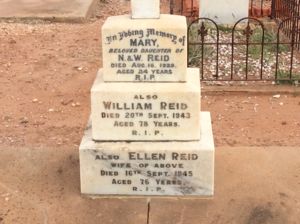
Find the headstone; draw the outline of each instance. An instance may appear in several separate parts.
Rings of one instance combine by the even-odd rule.
[[[187,27],[185,18],[180,16],[162,15],[157,20],[156,9],[159,1],[147,0],[149,8],[139,8],[138,3],[144,1],[132,1],[133,16],[126,15],[110,17],[105,23],[102,30],[103,42],[103,64],[104,68],[99,70],[91,91],[91,117],[80,146],[80,158],[81,192],[85,194],[100,195],[149,195],[172,196],[213,196],[214,182],[214,146],[210,115],[209,112],[200,112],[200,90],[199,69],[187,69]],[[146,19],[138,15],[141,10],[150,10]],[[133,70],[133,72],[118,73],[119,70]]]
[[[203,17],[213,19],[216,23],[220,24],[229,25],[235,24],[239,19],[246,17],[248,17],[249,11],[249,0],[199,0],[199,17]]]
[[[103,78],[105,82],[120,82],[124,81],[131,82],[186,82],[187,58],[186,21],[184,16],[161,15],[159,19],[132,19],[130,15],[122,15],[108,18],[102,28],[103,56],[103,70],[104,76]]]
[[[132,16],[133,19],[142,19],[151,18],[149,19],[159,18],[160,16],[160,1],[158,0],[131,0]]]

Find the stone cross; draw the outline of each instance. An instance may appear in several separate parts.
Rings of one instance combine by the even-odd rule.
[[[160,0],[131,0],[132,18],[135,19],[158,19],[160,16]]]

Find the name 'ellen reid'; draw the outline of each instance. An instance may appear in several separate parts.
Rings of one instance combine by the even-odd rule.
[[[166,160],[167,158],[167,154],[165,153],[145,153],[133,152],[129,152],[128,155],[129,160]],[[177,153],[173,152],[170,156],[172,157],[168,159],[170,159],[175,161],[180,160],[196,160],[198,159],[198,155],[193,153]]]

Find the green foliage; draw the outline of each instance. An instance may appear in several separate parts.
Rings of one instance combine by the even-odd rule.
[[[220,32],[229,33],[233,32],[232,31],[232,27],[231,27],[227,25],[228,26],[224,25],[219,25],[218,28]]]
[[[255,59],[260,60],[263,48],[263,55],[264,63],[270,64],[273,68],[276,58],[277,51],[279,53],[290,52],[291,48],[290,44],[279,44],[277,47],[277,32],[273,30],[265,30],[265,32],[258,26],[251,26],[253,31],[249,38],[248,53],[249,59]],[[189,31],[189,42],[195,43],[189,45],[189,56],[188,54],[189,65],[196,67],[200,67],[203,60],[206,67],[216,55],[216,46],[217,34],[216,29],[212,23],[204,23],[207,34],[205,37],[205,43],[212,43],[210,44],[201,44],[201,38],[198,32],[200,27],[198,23],[192,26]],[[234,57],[237,57],[237,61],[243,60],[246,56],[246,37],[244,34],[245,29],[242,27],[238,27],[235,31],[235,41],[236,45],[234,47],[236,48]],[[277,73],[276,83],[281,84],[293,84],[297,85],[300,79],[300,73],[293,73],[290,81],[290,71],[279,70]],[[255,71],[255,66],[253,67],[251,63],[248,63],[248,67],[246,68],[246,64],[244,62],[237,64],[233,67],[234,73],[245,72],[247,71]],[[232,31],[232,27],[219,25],[220,36],[225,35],[225,41],[230,41],[229,39]],[[224,42],[223,38],[220,43]],[[230,43],[228,48],[230,50]]]
[[[189,65],[196,67],[199,67],[202,59],[202,47],[203,49],[203,60],[205,60],[211,57],[211,56],[216,50],[213,46],[209,45],[201,44],[201,39],[199,34],[198,33],[199,28],[199,24],[194,24],[190,27],[189,34],[189,43],[196,42],[199,44],[190,44],[189,49],[189,56],[188,54]],[[216,36],[216,33],[211,24],[209,23],[204,23],[205,28],[207,29],[208,35],[212,36]],[[206,35],[205,40],[205,42],[207,37]],[[215,34],[211,34],[214,33],[215,32]]]
[[[280,70],[277,72],[277,76],[276,83],[279,84],[294,84],[298,83],[298,80],[300,80],[300,73],[292,73],[291,80],[290,77],[290,71],[284,70]]]
[[[250,45],[249,48],[249,53],[253,58],[257,59],[261,57],[262,49],[262,47],[261,43],[263,42],[263,36],[264,38],[264,55],[267,55],[268,51],[270,53],[277,53],[277,34],[275,33],[271,30],[266,30],[263,35],[263,30],[260,28],[256,28],[251,36],[249,40]],[[278,53],[287,52],[290,50],[289,45],[283,44],[279,44],[278,49]],[[255,43],[255,45],[252,44]]]
[[[190,45],[189,50],[189,64],[192,66],[200,66],[200,63],[202,59],[202,45]],[[214,48],[212,46],[208,45],[204,45],[203,48],[203,59],[205,60],[211,57],[211,56],[214,52]]]
[[[199,35],[198,34],[198,27],[195,25],[194,25],[190,27],[189,34],[189,40],[187,41],[192,42],[197,40]]]

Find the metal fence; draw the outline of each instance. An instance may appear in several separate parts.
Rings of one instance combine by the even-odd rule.
[[[207,18],[200,18],[195,20],[189,25],[188,32],[188,63],[190,67],[199,67],[201,75],[202,81],[283,81],[296,82],[300,80],[300,62],[299,51],[296,50],[300,45],[298,36],[300,32],[299,27],[300,17],[287,18],[279,23],[279,25],[267,26],[260,20],[248,17],[239,20],[231,27],[219,25],[211,19]],[[289,32],[289,36],[285,35]]]
[[[290,82],[295,81],[300,81],[300,0],[249,0],[249,17],[241,19],[231,27],[219,25],[211,19],[207,18],[196,19],[199,17],[199,7],[198,0],[170,0],[170,13],[184,15],[188,18],[188,21],[192,21],[189,26],[189,35],[188,64],[192,67],[199,67],[202,80],[207,81],[286,81]],[[259,18],[269,17],[277,22],[267,26]]]
[[[170,7],[170,14],[173,14],[184,15],[188,18],[194,18],[199,16],[199,0],[171,0],[169,1]],[[274,0],[250,0],[249,3],[249,16],[260,17],[271,16],[271,9],[272,1]]]
[[[262,17],[266,17],[271,16],[272,12],[272,4],[273,0],[250,0],[249,11],[249,16],[254,17],[258,17],[258,18]]]
[[[280,19],[281,20],[293,17],[299,17],[300,15],[300,0],[272,0],[272,18]]]
[[[249,16],[258,18],[263,17],[269,17],[274,18],[283,19],[300,16],[300,0],[249,0]],[[194,18],[199,16],[199,0],[169,0],[170,10],[170,14],[184,15],[189,18],[191,17]]]
[[[296,46],[299,51],[300,49],[300,44],[299,46],[300,36],[300,24],[298,19],[296,19],[300,17],[300,0],[273,0],[272,9],[272,18],[279,22],[281,22],[280,24],[281,28],[286,36],[292,41],[297,42]],[[294,21],[288,18],[295,18],[296,21]],[[294,30],[295,32],[290,33],[290,30]]]
[[[183,15],[187,17],[188,18],[194,18],[194,19],[199,17],[199,7],[198,0],[170,0],[169,2],[170,10],[170,14]]]

